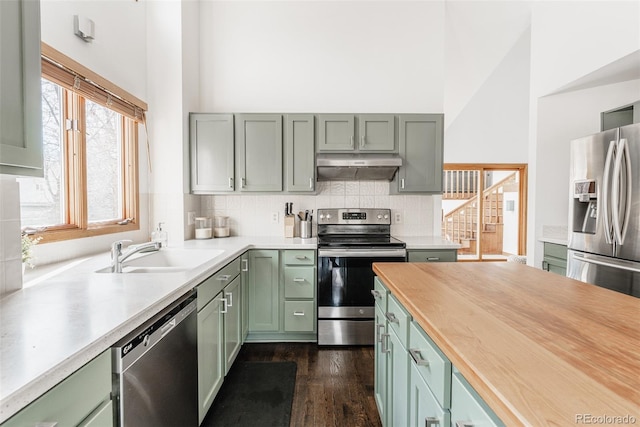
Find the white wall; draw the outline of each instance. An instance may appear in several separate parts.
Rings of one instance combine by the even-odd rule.
[[[294,112],[422,113],[443,112],[444,2],[374,1],[204,1],[201,6],[201,111],[216,112]]]

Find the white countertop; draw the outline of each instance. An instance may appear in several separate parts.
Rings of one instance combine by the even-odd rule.
[[[546,226],[546,225],[542,227],[542,233],[538,240],[542,242],[552,243],[567,246],[568,242],[568,228],[565,226]]]
[[[216,271],[249,249],[317,249],[317,239],[266,237],[230,237],[207,240],[192,240],[184,242],[180,249],[225,250],[207,262],[189,271],[159,274],[110,274],[94,273],[98,269],[108,266],[110,262],[108,253],[88,258],[61,263],[58,269],[46,268],[46,274],[34,280],[41,282],[0,298],[0,423],[4,421],[168,306]],[[400,236],[409,249],[456,249],[458,245],[440,238],[408,236]]]

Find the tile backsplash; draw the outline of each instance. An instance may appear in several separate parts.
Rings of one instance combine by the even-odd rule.
[[[234,195],[201,196],[200,215],[207,216],[229,216],[232,235],[245,236],[284,236],[284,204],[292,201],[294,213],[306,210],[317,212],[317,208],[390,208],[392,212],[392,234],[396,236],[416,235],[433,236],[440,236],[441,197],[437,195],[389,195],[389,181],[330,181],[332,182],[317,182],[317,194],[313,195],[252,195],[248,194]],[[272,222],[272,213],[277,213],[278,221]],[[396,222],[395,213],[399,213],[400,221]],[[313,236],[316,234],[316,225],[314,220]]]
[[[22,266],[21,243],[20,236],[21,232],[21,228],[19,204],[20,197],[19,186],[15,179],[10,177],[2,177],[0,180],[0,193],[2,196],[0,199],[0,295],[22,288]]]

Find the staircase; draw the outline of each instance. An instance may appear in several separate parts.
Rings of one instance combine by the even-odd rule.
[[[469,199],[464,203],[444,216],[442,227],[442,235],[452,241],[460,243],[462,247],[458,250],[459,254],[477,254],[478,210],[478,180],[477,171],[445,171],[445,191],[442,199]],[[487,188],[482,194],[484,210],[482,220],[482,250],[484,254],[503,254],[503,192],[508,191],[518,191],[517,172],[515,172]]]

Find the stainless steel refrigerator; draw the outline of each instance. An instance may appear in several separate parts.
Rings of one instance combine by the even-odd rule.
[[[569,234],[567,276],[633,296],[640,297],[640,124],[634,124],[571,141],[569,221]]]

